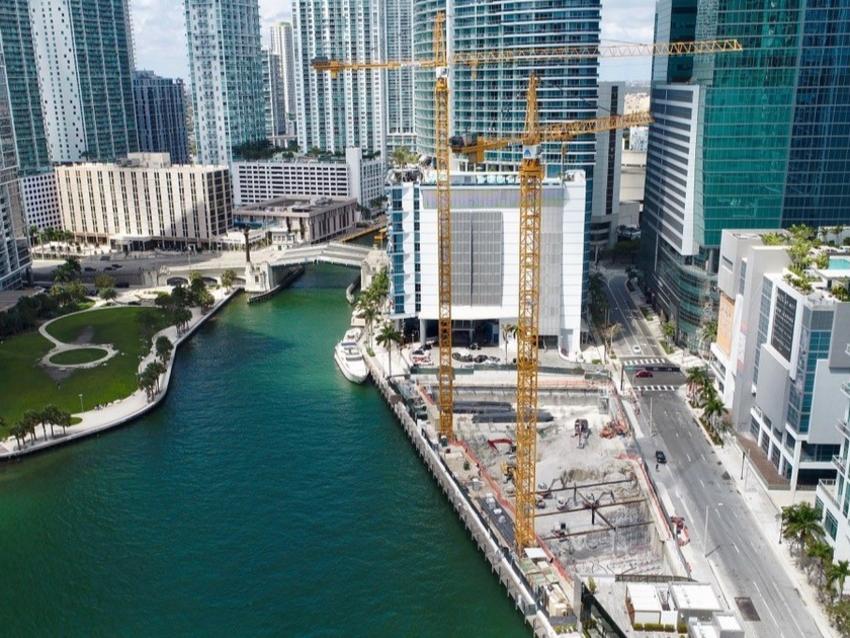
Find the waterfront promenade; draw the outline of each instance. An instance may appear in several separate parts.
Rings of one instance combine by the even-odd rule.
[[[137,389],[129,396],[99,408],[74,414],[80,421],[66,429],[64,433],[38,437],[20,447],[13,436],[0,441],[0,461],[23,457],[76,441],[125,424],[145,414],[157,406],[167,393],[172,373],[174,361],[178,347],[235,295],[240,289],[225,290],[219,289],[212,292],[215,302],[209,311],[203,312],[199,307],[191,308],[192,316],[186,329],[179,333],[176,326],[172,325],[156,333],[151,340],[151,350],[140,362],[138,368],[140,372],[157,358],[153,345],[160,336],[166,336],[174,346],[166,363],[166,371],[161,375],[159,388],[151,401],[142,389]],[[47,356],[48,359],[58,353],[80,347],[60,342],[46,331],[49,321],[39,327],[39,332],[56,346]],[[89,367],[103,363],[103,359],[89,364],[79,364],[69,367]],[[111,353],[107,357],[114,355],[109,344],[97,345]],[[151,291],[133,290],[132,295],[145,294]],[[82,312],[98,312],[97,307]]]

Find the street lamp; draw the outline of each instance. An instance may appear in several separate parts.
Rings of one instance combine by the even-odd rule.
[[[78,395],[80,400],[81,412],[84,412],[83,399],[83,394],[81,393]]]

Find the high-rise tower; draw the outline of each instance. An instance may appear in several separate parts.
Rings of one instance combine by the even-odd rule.
[[[265,140],[265,120],[263,94],[263,71],[258,4],[257,0],[185,0],[186,27],[192,85],[195,138],[198,161],[203,164],[227,164],[232,161],[235,149],[243,145]]]
[[[48,149],[51,161],[56,162],[78,161],[84,159],[112,161],[138,149],[138,144],[132,83],[133,51],[127,0],[30,0],[31,25]]]
[[[702,339],[700,327],[717,297],[716,280],[721,230],[778,228],[803,223],[815,226],[850,224],[850,82],[850,6],[843,0],[802,0],[755,5],[739,0],[699,3],[694,0],[662,0],[657,7],[656,41],[736,37],[743,46],[744,52],[671,61],[656,58],[653,71],[652,108],[655,123],[650,127],[644,215],[642,221],[641,262],[658,305],[677,326],[677,340],[696,348]]]
[[[329,73],[317,73],[311,66],[312,59],[320,57],[358,61],[381,60],[383,56],[383,25],[385,0],[296,0],[293,7],[298,143],[302,150],[317,148],[332,152],[342,152],[348,147],[358,147],[385,155],[384,100],[384,83],[382,71],[364,70],[343,73],[333,78]]]

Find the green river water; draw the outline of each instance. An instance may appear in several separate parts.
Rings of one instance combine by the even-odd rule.
[[[354,271],[316,266],[293,287],[265,303],[249,307],[243,298],[236,299],[180,349],[169,396],[156,411],[125,428],[0,469],[0,636],[521,636],[530,634],[373,386],[349,384],[334,367],[331,350],[347,326],[350,312],[343,293]]]

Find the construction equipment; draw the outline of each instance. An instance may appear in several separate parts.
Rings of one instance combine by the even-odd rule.
[[[535,47],[500,50],[481,50],[457,53],[448,59],[443,58],[448,67],[468,67],[475,70],[482,65],[521,61],[554,61],[603,57],[611,58],[645,56],[666,56],[670,57],[743,51],[741,44],[734,38],[696,41],[643,44],[622,44],[609,46],[593,45],[557,47]],[[344,61],[318,57],[310,63],[318,71],[326,71],[334,75],[347,70],[391,70],[410,67],[427,69],[438,67],[439,50],[434,48],[435,59],[429,60],[383,61]],[[445,13],[437,13],[435,24],[435,39],[437,30],[445,26]]]
[[[315,58],[311,64],[316,71],[328,71],[334,76],[343,71],[356,70],[398,69],[404,67],[412,67],[435,70],[434,107],[435,162],[438,224],[438,337],[439,350],[438,381],[439,435],[450,441],[453,437],[453,387],[451,303],[452,295],[451,275],[452,271],[451,238],[449,116],[448,64],[445,34],[445,12],[438,12],[435,17],[433,36],[433,59],[413,61],[344,61]]]
[[[471,67],[474,72],[480,65],[522,60],[549,60],[648,55],[676,56],[741,51],[742,47],[735,39],[634,45],[537,48],[457,54],[448,59],[445,44],[445,13],[435,16],[433,60],[347,62],[317,58],[312,63],[314,68],[334,75],[344,70],[416,68],[435,69],[435,153],[437,180],[439,291],[439,339],[440,351],[439,382],[440,436],[450,440],[453,434],[453,377],[451,355],[451,271],[450,150],[471,155],[473,161],[483,161],[485,152],[516,144],[524,146],[520,170],[520,272],[518,317],[516,467],[511,473],[516,487],[516,544],[519,551],[535,544],[534,518],[536,503],[535,480],[537,404],[540,214],[541,210],[543,170],[539,156],[539,145],[544,142],[567,142],[579,135],[652,123],[649,114],[642,113],[540,126],[538,122],[536,94],[538,81],[534,74],[529,83],[525,131],[518,136],[507,138],[480,138],[469,144],[458,138],[448,139],[448,68],[449,64]]]

